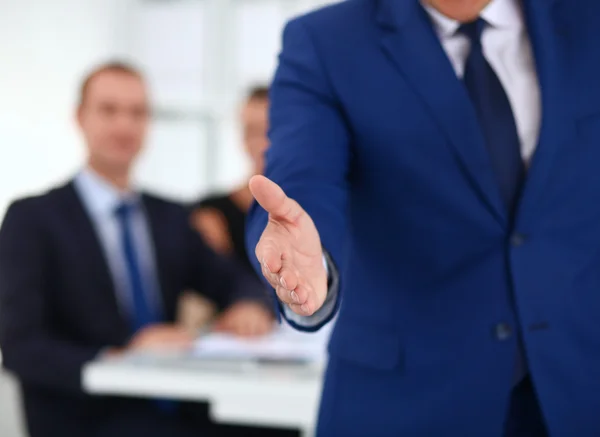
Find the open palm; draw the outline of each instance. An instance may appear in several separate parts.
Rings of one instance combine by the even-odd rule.
[[[327,291],[327,274],[323,261],[323,254],[319,234],[311,218],[296,201],[290,199],[278,185],[263,176],[254,176],[250,182],[250,189],[257,202],[269,213],[269,220],[256,248],[256,255],[261,264],[263,275],[276,290],[278,298],[299,315],[311,315],[323,305]]]

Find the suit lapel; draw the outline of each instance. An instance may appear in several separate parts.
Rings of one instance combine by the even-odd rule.
[[[89,276],[86,286],[94,291],[87,296],[94,301],[94,305],[98,313],[103,315],[107,327],[112,325],[110,331],[118,332],[118,338],[129,331],[117,301],[115,287],[106,258],[95,229],[75,189],[73,183],[69,183],[65,188],[65,206],[70,228],[75,237],[74,240],[79,248],[80,258],[85,261]]]
[[[381,41],[383,50],[423,102],[437,125],[447,138],[462,168],[483,200],[500,223],[504,224],[506,219],[506,210],[502,201],[497,183],[494,178],[490,160],[476,116],[464,85],[457,77],[453,68],[443,49],[426,13],[417,0],[380,0],[378,15],[378,21],[383,30]]]
[[[556,153],[560,146],[573,136],[575,131],[575,123],[568,109],[566,94],[568,90],[564,70],[566,63],[564,56],[564,41],[557,31],[556,25],[555,8],[560,0],[524,0],[524,7],[528,30],[534,53],[538,79],[540,84],[542,105],[542,120],[538,144],[532,160],[524,188],[517,220],[517,224],[522,232],[526,232],[525,226],[530,226],[539,201],[544,191],[545,184],[553,166]]]

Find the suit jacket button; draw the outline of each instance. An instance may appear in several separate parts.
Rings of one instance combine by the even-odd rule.
[[[509,339],[512,335],[512,329],[509,324],[505,323],[500,323],[496,325],[494,329],[496,338],[500,341],[505,341]]]
[[[517,233],[515,233],[511,235],[510,240],[510,244],[514,247],[518,247],[524,244],[525,240],[525,239],[524,235]]]

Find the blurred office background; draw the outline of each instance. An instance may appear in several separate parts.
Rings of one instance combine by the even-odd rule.
[[[288,18],[328,2],[319,0],[0,0],[0,182],[0,218],[10,199],[50,186],[70,176],[81,164],[83,152],[73,118],[79,82],[84,74],[95,64],[114,58],[131,60],[145,72],[149,81],[155,113],[147,151],[138,168],[138,179],[148,188],[184,200],[191,200],[212,189],[227,188],[245,179],[247,166],[239,146],[237,111],[241,98],[249,86],[268,81],[273,73],[280,44],[282,26]]]
[[[283,23],[290,17],[332,1],[318,0],[0,0],[0,220],[10,201],[17,197],[38,192],[67,179],[81,166],[85,153],[73,119],[79,83],[83,75],[96,64],[115,58],[129,60],[142,69],[149,81],[154,109],[153,124],[145,153],[137,170],[137,178],[142,186],[164,195],[186,201],[195,200],[206,193],[236,186],[247,177],[248,165],[241,149],[238,116],[239,105],[247,89],[254,84],[268,83],[276,65]],[[0,437],[22,437],[12,381],[0,372]]]

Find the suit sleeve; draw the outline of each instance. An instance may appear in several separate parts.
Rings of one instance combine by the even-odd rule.
[[[81,371],[84,364],[94,359],[101,349],[77,344],[64,339],[52,328],[50,308],[46,286],[49,266],[47,248],[44,243],[44,236],[38,220],[42,215],[31,209],[29,203],[17,202],[9,208],[0,231],[0,344],[2,351],[4,366],[15,374],[23,383],[37,385],[64,392],[83,394],[81,383]]]
[[[342,243],[346,227],[348,178],[351,156],[349,130],[342,110],[329,79],[321,55],[303,18],[290,22],[284,30],[283,45],[278,68],[271,88],[270,131],[271,145],[267,153],[266,176],[281,186],[288,196],[296,200],[308,213],[316,224],[323,245],[334,266],[339,266],[342,261]],[[247,252],[252,254],[267,223],[267,213],[255,203],[249,215],[247,227]],[[339,306],[341,293],[337,293],[335,303],[326,317],[320,317],[317,325],[298,324],[288,318],[291,325],[303,330],[317,330],[333,318]],[[261,271],[258,261],[253,255],[252,260],[257,271]],[[287,317],[278,305],[278,314]]]
[[[188,286],[192,289],[213,301],[222,310],[239,301],[256,301],[272,308],[272,300],[265,286],[256,278],[232,260],[220,256],[210,249],[199,234],[188,225],[186,229],[188,250],[187,259],[187,270]]]

